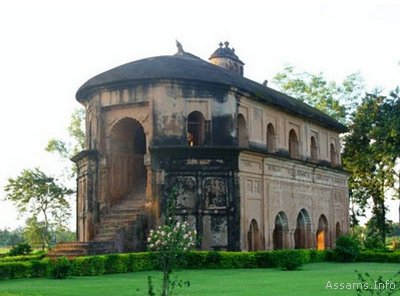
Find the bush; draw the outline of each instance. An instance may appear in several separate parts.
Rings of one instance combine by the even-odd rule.
[[[0,258],[0,262],[11,262],[11,261],[15,262],[20,261],[24,261],[39,260],[45,257],[45,254],[37,254],[33,255],[29,255],[11,256],[7,256]]]
[[[155,269],[154,261],[154,253],[150,252],[143,252],[139,253],[133,253],[129,254],[129,271],[144,271],[151,270]]]
[[[309,254],[309,260],[308,262],[312,263],[316,263],[321,262],[328,261],[329,253],[330,250],[308,250]]]
[[[400,263],[400,251],[388,252],[387,251],[383,252],[382,251],[366,250],[368,251],[363,251],[359,253],[358,260],[360,262],[371,262],[390,263]]]
[[[7,279],[22,278],[26,278],[30,277],[31,271],[31,264],[27,262],[3,262],[5,263],[0,263],[0,279]]]
[[[77,257],[73,259],[71,263],[72,265],[72,269],[71,274],[75,276],[90,276],[103,275],[105,272],[105,264],[106,256],[86,256],[84,257]]]
[[[50,274],[51,278],[56,279],[66,279],[71,273],[72,268],[70,261],[65,257],[60,257],[52,262],[52,264]]]
[[[106,257],[104,262],[105,272],[107,274],[121,273],[128,272],[129,260],[129,256],[125,254],[112,254],[107,256]]]
[[[341,262],[352,262],[356,261],[359,255],[360,251],[360,246],[358,241],[354,238],[350,236],[339,236],[339,237],[336,242],[336,248],[334,249],[334,253],[335,259]]]
[[[30,261],[31,267],[30,277],[34,277],[37,278],[41,277],[45,277],[49,276],[49,272],[50,260],[48,259],[44,259],[46,260],[34,260]]]
[[[20,243],[15,246],[9,251],[9,255],[12,256],[27,255],[31,253],[32,251],[32,247],[27,243]]]
[[[221,256],[220,265],[216,267],[218,268],[225,269],[246,268],[255,268],[256,266],[256,259],[254,254],[256,253],[252,252],[220,252]]]
[[[272,260],[272,252],[270,251],[262,251],[260,252],[256,252],[254,256],[255,258],[255,263],[258,269],[259,268],[270,268],[277,267],[276,262]]]
[[[294,270],[309,262],[309,255],[307,251],[308,250],[277,250],[279,251],[274,251],[272,254],[272,259],[277,267],[283,268],[287,270]]]

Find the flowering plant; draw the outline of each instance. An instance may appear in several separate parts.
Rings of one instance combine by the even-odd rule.
[[[192,230],[187,222],[176,221],[170,217],[165,225],[158,226],[155,230],[151,230],[147,241],[149,250],[156,252],[156,258],[163,272],[162,296],[170,295],[170,291],[176,284],[176,280],[171,282],[170,276],[174,268],[178,267],[179,265],[183,263],[184,258],[183,254],[196,246],[196,230]],[[151,279],[149,279],[149,291],[154,291],[153,290]],[[187,281],[182,284],[191,285]],[[178,286],[183,286],[179,281]],[[153,292],[149,293],[150,295],[154,295]]]
[[[153,251],[162,252],[185,252],[196,246],[195,245],[196,235],[196,230],[191,230],[187,221],[181,222],[179,221],[174,224],[167,224],[160,226],[154,230],[151,230],[147,241],[149,249]]]

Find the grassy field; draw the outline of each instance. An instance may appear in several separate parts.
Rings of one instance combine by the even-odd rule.
[[[4,254],[8,252],[9,252],[10,248],[8,247],[0,247],[0,254]]]
[[[319,296],[324,295],[337,296],[356,295],[356,290],[334,290],[329,287],[329,281],[333,287],[335,283],[358,283],[357,276],[353,270],[357,269],[363,272],[369,272],[375,279],[381,274],[385,280],[400,270],[399,264],[359,263],[344,264],[334,263],[318,263],[305,265],[301,270],[293,271],[286,271],[274,269],[249,269],[227,270],[187,270],[177,273],[179,278],[183,280],[190,280],[191,286],[187,288],[183,288],[178,295],[238,295],[242,296],[273,295],[286,296],[290,295],[297,296]],[[155,276],[154,282],[158,285],[161,274],[157,272],[138,272],[124,274],[88,277],[72,277],[65,280],[37,279],[23,279],[0,281],[0,296],[42,295],[54,296],[59,295],[71,296],[78,295],[90,296],[137,295],[146,295],[147,275]]]

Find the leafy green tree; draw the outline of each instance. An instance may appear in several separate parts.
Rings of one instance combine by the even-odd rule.
[[[36,216],[32,216],[26,220],[26,222],[23,234],[25,240],[29,242],[32,246],[41,246],[41,247],[43,251],[48,245],[49,240],[50,242],[50,230],[45,228],[47,227],[43,221],[38,221],[38,220]]]
[[[350,131],[346,136],[344,140],[345,146],[343,157],[344,167],[350,172],[349,185],[351,199],[359,205],[363,211],[372,200],[372,217],[368,225],[366,241],[376,241],[377,237],[381,244],[384,244],[386,235],[388,230],[386,222],[386,210],[385,198],[390,189],[394,189],[395,183],[395,168],[400,149],[398,137],[399,127],[392,122],[399,122],[399,115],[396,111],[399,103],[399,97],[393,93],[388,97],[384,97],[376,93],[374,94],[366,94],[361,103],[353,114],[351,120],[349,127]]]
[[[283,92],[312,106],[326,113],[341,122],[345,123],[349,114],[355,107],[359,99],[365,91],[363,80],[360,74],[356,73],[348,75],[340,85],[335,82],[327,80],[322,73],[316,74],[311,74],[307,72],[297,72],[293,65],[287,65],[283,70],[275,75],[272,82]]]
[[[48,235],[52,226],[56,221],[58,225],[67,223],[70,216],[70,210],[69,203],[66,197],[72,194],[72,190],[56,183],[55,179],[48,176],[37,168],[33,170],[25,169],[17,178],[9,178],[8,182],[5,187],[6,196],[5,199],[11,201],[21,214],[27,213],[29,218],[36,219],[37,223],[43,223],[43,231],[41,232],[42,242],[43,246],[48,246],[49,240]]]
[[[0,245],[1,247],[10,246],[14,246],[22,242],[23,242],[23,236],[22,232],[23,232],[22,228],[18,228],[14,230],[9,230],[6,228],[2,230],[0,230]]]
[[[75,166],[73,166],[69,159],[84,149],[85,130],[84,126],[85,122],[85,111],[82,107],[78,109],[75,109],[71,116],[71,120],[68,129],[69,139],[67,140],[56,139],[54,138],[50,139],[45,148],[48,152],[55,154],[59,156],[63,159],[68,161],[68,164],[66,166],[70,177],[74,176],[76,172]]]

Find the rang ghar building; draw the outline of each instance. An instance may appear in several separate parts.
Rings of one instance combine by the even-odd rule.
[[[261,250],[291,248],[306,248],[323,249],[333,247],[338,236],[349,231],[347,175],[341,167],[339,134],[347,131],[345,126],[322,112],[285,94],[244,77],[244,64],[228,42],[221,43],[207,61],[183,50],[177,41],[178,52],[173,55],[151,57],[122,65],[93,77],[79,88],[75,97],[86,109],[86,127],[85,150],[72,158],[78,167],[77,188],[77,242],[74,248],[86,248],[86,253],[136,251],[145,249],[145,240],[150,229],[162,222],[166,203],[173,188],[176,193],[176,219],[187,221],[197,232],[200,240],[199,247],[205,250]]]

